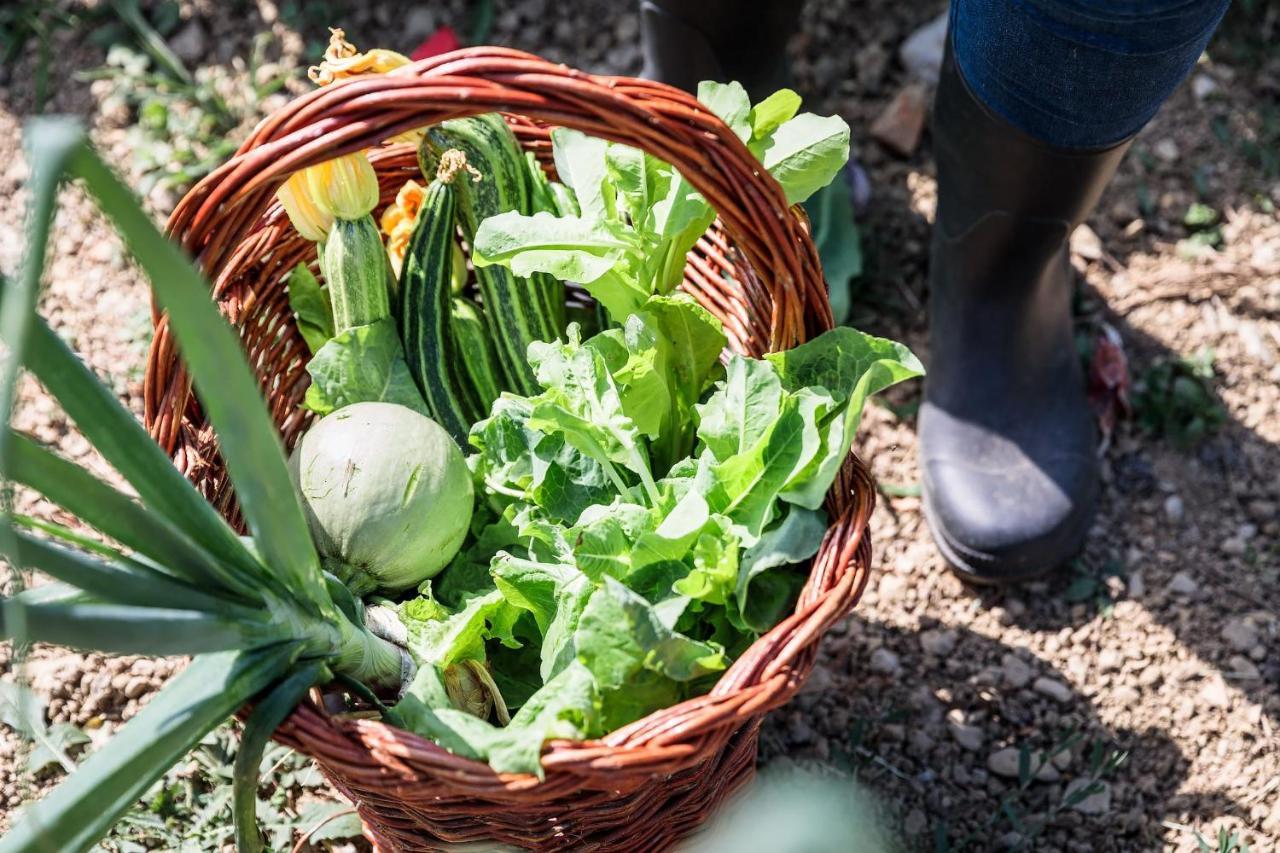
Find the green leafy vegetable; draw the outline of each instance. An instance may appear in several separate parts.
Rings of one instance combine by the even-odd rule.
[[[385,402],[399,404],[425,415],[430,415],[405,361],[403,348],[393,320],[386,318],[373,323],[348,329],[324,343],[306,367],[313,380],[307,390],[304,406],[319,414],[327,414],[350,404],[360,402]]]
[[[305,264],[299,263],[290,273],[287,283],[287,288],[290,306],[295,315],[298,329],[312,354],[318,352],[335,333],[332,306],[328,295]]]

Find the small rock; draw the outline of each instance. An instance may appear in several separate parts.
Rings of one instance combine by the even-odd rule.
[[[879,43],[871,42],[858,50],[854,57],[854,65],[858,82],[868,89],[876,89],[882,81],[889,62],[889,55]]]
[[[1123,662],[1123,656],[1117,651],[1111,648],[1107,648],[1098,653],[1097,660],[1097,665],[1100,670],[1105,672],[1118,670]]]
[[[1032,686],[1034,690],[1062,704],[1067,704],[1073,701],[1074,694],[1070,687],[1060,681],[1045,677],[1041,677],[1036,679]]]
[[[971,752],[976,752],[980,750],[985,740],[985,735],[982,729],[976,726],[963,723],[958,723],[948,720],[948,727],[953,738],[962,748]]]
[[[1255,522],[1259,524],[1265,524],[1277,519],[1277,507],[1276,503],[1266,500],[1253,500],[1248,503],[1246,510],[1250,518]]]
[[[937,744],[933,737],[921,729],[916,728],[907,735],[908,751],[914,755],[922,758],[928,756]]]
[[[874,650],[871,654],[869,662],[870,670],[874,673],[882,675],[895,676],[901,669],[899,656],[888,649],[882,647]]]
[[[903,829],[907,835],[918,835],[924,831],[928,824],[926,815],[920,809],[912,809],[907,815],[903,823]]]
[[[1177,572],[1171,579],[1168,585],[1168,590],[1173,593],[1188,596],[1194,594],[1198,589],[1198,584],[1190,575],[1184,572]]]
[[[1135,571],[1128,576],[1127,594],[1130,598],[1139,599],[1145,597],[1146,593],[1144,577],[1142,571]]]
[[[1235,618],[1228,621],[1223,627],[1220,632],[1221,637],[1237,652],[1247,652],[1259,643],[1258,630],[1245,618]]]
[[[1172,163],[1178,160],[1180,152],[1176,142],[1172,139],[1166,137],[1156,142],[1153,148],[1153,152],[1157,158],[1166,163]]]
[[[993,773],[1004,778],[1019,779],[1019,749],[1014,747],[1007,747],[990,754],[987,761],[987,768]],[[1039,756],[1033,752],[1030,757],[1030,769],[1035,779],[1048,782],[1055,781],[1060,778],[1060,774],[1050,762],[1039,763]]]
[[[1165,517],[1171,522],[1179,525],[1183,520],[1185,516],[1185,507],[1182,498],[1175,494],[1171,494],[1165,499],[1164,506]]]
[[[1219,547],[1223,554],[1234,557],[1243,556],[1247,550],[1247,542],[1243,539],[1237,536],[1226,538]]]
[[[882,575],[876,589],[879,599],[883,602],[893,602],[900,598],[907,585],[906,580],[899,574],[895,572],[889,572]]]
[[[123,690],[125,696],[130,699],[134,699],[138,698],[151,689],[151,683],[146,679],[139,677],[133,677],[128,681]]]
[[[926,654],[941,657],[949,655],[955,648],[957,641],[957,636],[955,631],[947,629],[930,629],[920,633],[919,640],[922,649]]]
[[[1067,784],[1063,794],[1065,802],[1072,802],[1072,809],[1087,815],[1102,815],[1108,813],[1111,807],[1111,792],[1109,784],[1105,782],[1094,783],[1085,777],[1073,780]],[[1094,784],[1098,785],[1098,789],[1074,802],[1075,796],[1081,796],[1077,793],[1087,789]]]
[[[406,12],[402,20],[402,26],[407,42],[412,43],[416,40],[420,41],[431,35],[437,29],[436,12],[426,4],[416,4]]]
[[[910,156],[916,149],[923,129],[927,110],[927,93],[923,84],[915,83],[903,87],[870,127],[870,135],[892,151],[904,157]]]
[[[1243,523],[1237,527],[1237,537],[1247,543],[1256,537],[1258,530],[1257,525],[1250,523]]]
[[[1217,91],[1218,85],[1216,81],[1207,74],[1202,73],[1194,76],[1191,82],[1191,89],[1194,96],[1198,101],[1202,101]]]
[[[1022,834],[1014,830],[1001,834],[995,842],[997,849],[1014,851],[1024,849],[1025,845],[1025,840]]]
[[[168,44],[172,51],[186,64],[193,65],[203,59],[207,49],[207,38],[202,23],[196,18],[192,18],[169,40]]]
[[[900,62],[911,77],[931,85],[938,82],[945,46],[948,14],[944,11],[934,19],[916,30],[902,42],[898,52]]]
[[[1081,224],[1075,229],[1070,238],[1070,248],[1073,253],[1087,260],[1096,260],[1102,258],[1102,246],[1100,238],[1087,224]]]
[[[1220,675],[1215,674],[1207,680],[1200,693],[1201,700],[1213,707],[1225,709],[1230,707],[1231,699],[1225,682]]]
[[[1235,679],[1254,681],[1261,679],[1261,674],[1258,668],[1249,658],[1242,655],[1233,655],[1228,662],[1232,671],[1232,675]]]
[[[1033,669],[1020,658],[1012,653],[1007,653],[1002,657],[1001,670],[1004,683],[1011,688],[1018,689],[1026,686],[1031,681],[1035,674]]]

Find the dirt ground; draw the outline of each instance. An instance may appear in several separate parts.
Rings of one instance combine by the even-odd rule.
[[[919,507],[914,425],[919,384],[898,390],[867,414],[858,444],[884,491],[873,521],[875,572],[860,606],[825,641],[815,676],[795,703],[771,716],[763,731],[762,756],[833,765],[873,790],[903,849],[1196,850],[1197,832],[1226,853],[1233,837],[1256,851],[1280,849],[1280,267],[1280,52],[1280,7],[1239,3],[1203,63],[1139,137],[1085,231],[1073,241],[1082,331],[1108,325],[1118,331],[1135,382],[1154,364],[1212,349],[1215,393],[1226,410],[1223,428],[1188,449],[1122,419],[1102,455],[1105,489],[1101,512],[1080,560],[1051,580],[1005,591],[967,588],[947,571],[931,542]],[[896,55],[902,40],[941,11],[942,5],[845,0],[807,5],[792,51],[794,81],[810,110],[841,113],[854,128],[855,152],[872,182],[871,200],[860,216],[866,268],[854,294],[854,325],[906,341],[926,362],[927,244],[935,193],[929,135],[909,158],[889,152],[865,131],[909,80]],[[439,25],[469,26],[465,2],[406,3],[183,1],[170,43],[192,68],[223,70],[231,80],[293,73],[285,89],[245,108],[246,122],[303,85],[296,72],[318,58],[326,24],[342,25],[356,44],[409,50]],[[148,290],[86,198],[70,187],[58,216],[43,314],[139,413],[142,369],[149,332]],[[495,2],[491,39],[595,71],[639,71],[638,23],[631,2]],[[36,647],[24,672],[54,721],[74,723],[99,741],[182,662],[107,658]],[[107,52],[80,27],[54,33],[45,111],[80,115],[111,162],[136,183],[146,177],[130,131],[139,116],[81,73],[103,66]],[[0,74],[0,271],[11,275],[20,264],[24,166],[20,127],[33,112],[39,53],[31,46]],[[33,383],[23,388],[16,424],[75,460],[93,459],[87,443]],[[21,740],[0,727],[0,829],[14,809],[59,778],[52,769],[32,778],[20,769]],[[1185,215],[1195,202],[1218,212],[1213,249],[1196,242]],[[247,65],[257,33],[272,33],[268,69]],[[160,219],[180,190],[159,185],[146,196]],[[22,496],[19,509],[59,519],[53,508]],[[58,3],[57,8],[83,12],[98,5]],[[1018,778],[1021,751],[1034,778]],[[10,650],[0,648],[0,669],[10,670]]]

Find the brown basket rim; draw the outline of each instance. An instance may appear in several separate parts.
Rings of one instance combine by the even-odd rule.
[[[726,328],[736,349],[753,354],[787,348],[833,325],[821,269],[802,211],[790,209],[780,187],[728,127],[685,92],[651,81],[587,74],[519,51],[487,47],[464,49],[406,66],[393,74],[349,80],[303,95],[262,121],[232,158],[204,178],[179,202],[166,227],[213,280],[213,293],[224,313],[237,326],[268,298],[258,290],[238,291],[243,270],[271,247],[277,267],[298,259],[300,253],[278,248],[293,230],[272,196],[291,171],[352,151],[372,147],[401,132],[450,118],[492,111],[507,113],[526,144],[552,123],[640,147],[673,163],[716,208],[720,219],[691,255],[684,288],[721,315],[741,306],[705,259],[741,254],[737,269],[755,276],[743,284],[757,326],[767,314],[767,336]],[[826,499],[831,522],[794,612],[753,644],[724,674],[711,692],[649,715],[596,741],[550,741],[543,749],[544,780],[525,774],[498,774],[485,763],[458,757],[429,740],[378,721],[333,719],[312,700],[301,704],[276,734],[278,739],[317,758],[330,774],[395,787],[430,776],[471,794],[521,802],[539,801],[590,783],[615,787],[623,777],[673,772],[693,766],[723,746],[733,732],[791,698],[813,666],[818,638],[856,603],[866,582],[872,554],[867,530],[876,495],[867,468],[852,454]],[[199,443],[213,445],[161,311],[153,309],[155,328],[144,384],[145,424],[189,477],[209,490],[221,463],[188,450]],[[303,418],[275,397],[301,379],[294,370],[262,379],[277,423],[288,437],[302,427]],[[374,151],[373,160],[393,196],[406,153],[389,144]],[[260,363],[287,360],[290,345],[275,340],[249,352]]]

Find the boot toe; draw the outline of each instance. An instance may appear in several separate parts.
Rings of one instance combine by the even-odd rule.
[[[1093,513],[1098,484],[1096,463],[1089,448],[1057,448],[1040,452],[975,425],[951,422],[942,437],[951,441],[932,441],[922,422],[923,495],[926,518],[945,559],[965,578],[976,583],[1008,583],[1030,579],[1059,567],[1082,548]]]

